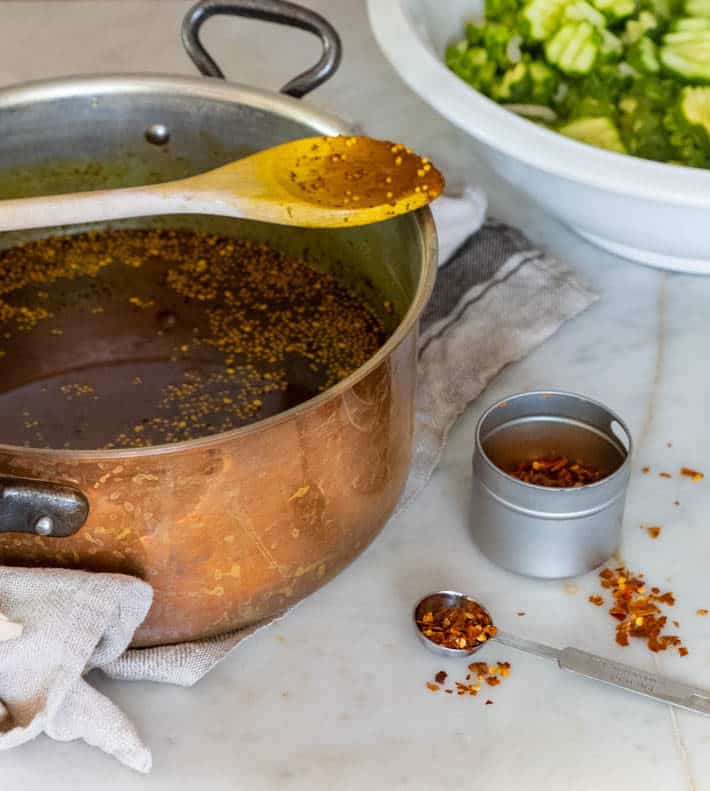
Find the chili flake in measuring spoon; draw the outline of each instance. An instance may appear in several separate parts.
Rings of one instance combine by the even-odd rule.
[[[497,630],[486,610],[473,601],[465,601],[459,606],[449,607],[434,611],[425,611],[416,620],[417,626],[422,634],[432,642],[441,647],[457,650],[474,650],[496,634]]]

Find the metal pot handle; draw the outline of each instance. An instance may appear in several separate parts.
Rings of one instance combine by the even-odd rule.
[[[27,533],[44,537],[61,538],[73,535],[82,527],[88,517],[89,507],[87,499],[80,491],[72,487],[39,480],[10,477],[0,477],[0,535],[6,533]]]
[[[281,88],[281,92],[297,98],[301,98],[330,78],[336,72],[341,60],[342,47],[339,35],[327,20],[317,13],[285,0],[201,0],[187,12],[182,24],[182,42],[189,56],[200,72],[206,76],[224,78],[224,74],[203,46],[199,34],[203,23],[212,16],[224,14],[259,19],[302,29],[317,35],[321,39],[323,51],[319,61],[311,68],[295,77]]]

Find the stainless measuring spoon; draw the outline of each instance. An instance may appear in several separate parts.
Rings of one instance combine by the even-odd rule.
[[[452,657],[470,656],[492,640],[521,651],[556,660],[560,668],[684,709],[710,715],[710,691],[691,686],[656,674],[647,672],[583,651],[569,647],[559,649],[537,642],[520,638],[498,630],[495,636],[471,649],[452,649],[438,645],[423,634],[417,623],[427,611],[435,613],[443,609],[463,606],[467,603],[473,603],[485,611],[479,602],[461,593],[453,591],[442,591],[425,596],[416,606],[413,615],[416,631],[423,643],[431,650],[440,655]]]

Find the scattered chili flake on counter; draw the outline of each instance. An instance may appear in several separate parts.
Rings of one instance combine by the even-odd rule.
[[[703,479],[704,475],[703,473],[693,469],[685,467],[682,467],[680,471],[682,476],[691,478],[695,481],[699,481]]]
[[[466,602],[464,606],[459,607],[445,608],[436,612],[425,612],[416,622],[422,634],[434,643],[443,647],[452,649],[473,651],[477,646],[495,635],[497,630],[487,612],[475,602]]]
[[[597,594],[588,596],[588,601],[596,606],[601,606],[605,603],[603,597]]]
[[[681,656],[688,655],[678,635],[663,634],[668,618],[662,614],[660,605],[672,606],[676,603],[672,592],[663,592],[654,586],[648,594],[643,575],[632,572],[623,566],[615,569],[605,568],[600,571],[601,586],[612,593],[615,603],[609,610],[609,614],[619,622],[616,627],[616,642],[622,646],[628,646],[630,637],[643,639],[652,652],[663,651],[672,646],[678,647]]]
[[[680,505],[680,501],[676,500],[675,499],[674,504],[673,502],[674,506],[679,507]]]
[[[649,526],[645,528],[650,538],[654,539],[658,538],[661,532],[661,527],[655,526]]]
[[[564,456],[550,458],[540,458],[519,463],[516,467],[509,471],[512,476],[526,483],[548,487],[565,488],[580,487],[603,479],[607,474],[595,468],[576,461],[572,461]]]
[[[659,477],[669,479],[673,478],[671,477],[673,476],[669,473],[665,472],[661,472],[660,474],[659,472]]]
[[[489,699],[488,698],[485,702],[485,705],[492,705],[494,703],[493,700]]]
[[[525,616],[526,613],[523,611],[519,611],[521,612],[517,612],[517,616],[519,616],[520,617]]]
[[[451,694],[455,691],[457,695],[473,697],[477,696],[484,682],[491,687],[500,685],[503,679],[509,675],[511,668],[511,663],[502,661],[493,666],[483,662],[475,662],[468,665],[468,673],[463,681],[454,681],[455,690],[448,688],[444,690],[447,694]],[[427,688],[434,692],[439,691],[448,675],[444,670],[435,673],[435,683],[430,681],[426,683]]]
[[[696,614],[699,616],[706,616],[709,614],[709,610],[704,608],[703,608],[696,610]]]
[[[644,474],[648,474],[650,472],[650,468],[649,466],[645,466],[641,468],[641,472]]]

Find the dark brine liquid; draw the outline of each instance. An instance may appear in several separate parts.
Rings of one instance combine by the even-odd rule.
[[[365,363],[385,341],[388,335],[373,309],[334,278],[262,244],[185,231],[121,230],[55,237],[14,247],[0,253],[0,444],[79,449],[140,447],[192,439],[237,428],[288,409],[327,389]]]

